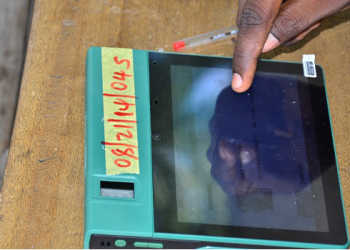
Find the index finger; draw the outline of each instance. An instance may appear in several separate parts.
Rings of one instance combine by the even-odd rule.
[[[238,25],[239,31],[233,57],[233,76],[231,85],[234,91],[239,92],[244,92],[251,86],[255,72],[258,58],[261,52],[271,30],[273,22],[277,15],[282,2],[282,0],[247,0],[244,6],[243,6]]]

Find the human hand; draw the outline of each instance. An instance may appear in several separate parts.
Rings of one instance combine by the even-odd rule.
[[[237,21],[239,32],[233,57],[233,76],[231,85],[234,91],[239,92],[244,92],[251,86],[257,66],[257,60],[261,52],[266,52],[271,50],[280,45],[291,45],[303,39],[309,32],[318,27],[322,19],[350,7],[350,0],[289,0],[282,2],[282,0],[240,0]]]

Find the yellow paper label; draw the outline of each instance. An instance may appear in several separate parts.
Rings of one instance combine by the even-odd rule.
[[[105,139],[103,143],[105,147],[106,171],[106,175],[115,175],[125,173],[140,174],[139,163],[138,141],[137,130],[136,103],[133,60],[133,53],[132,49],[102,48],[102,66],[103,88],[104,125]]]

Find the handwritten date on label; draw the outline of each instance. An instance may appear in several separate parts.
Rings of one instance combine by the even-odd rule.
[[[136,102],[134,77],[133,68],[133,57],[132,50],[126,49],[102,48],[103,94],[104,118],[105,140],[101,143],[105,145],[106,165],[106,175],[112,175],[126,173],[132,173],[139,174],[139,157],[137,135]]]

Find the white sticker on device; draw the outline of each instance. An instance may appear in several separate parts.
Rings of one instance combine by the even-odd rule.
[[[315,78],[317,77],[315,63],[315,55],[311,54],[307,54],[309,55],[303,55],[303,59],[302,60],[303,64],[304,76],[307,77]]]

